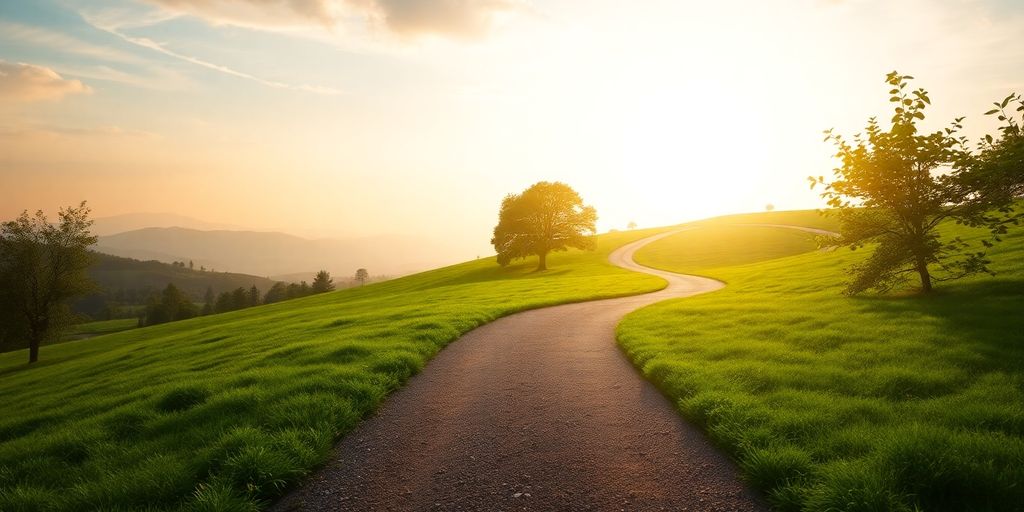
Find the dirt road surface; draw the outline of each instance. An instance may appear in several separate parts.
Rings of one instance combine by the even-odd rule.
[[[271,510],[417,511],[422,510],[484,511],[519,510],[543,511],[602,510],[747,511],[766,509],[757,495],[741,482],[737,468],[697,429],[683,421],[671,403],[639,375],[617,346],[614,329],[625,314],[653,302],[714,291],[724,286],[720,281],[647,268],[633,262],[633,253],[642,246],[675,232],[669,232],[628,244],[609,257],[618,266],[663,277],[670,284],[663,290],[645,295],[544,308],[512,315],[471,331],[439,353],[423,371],[385,401],[378,412],[341,440],[330,462],[301,487],[277,503]]]

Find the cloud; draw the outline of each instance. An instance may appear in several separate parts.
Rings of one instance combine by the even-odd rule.
[[[484,36],[490,29],[496,16],[502,13],[522,10],[521,0],[148,0],[149,2],[175,12],[198,16],[213,23],[237,25],[253,28],[276,28],[317,25],[330,29],[342,23],[350,23],[354,20],[364,20],[374,27],[380,27],[403,36],[430,34],[463,39]]]
[[[13,63],[0,60],[0,101],[26,102],[52,100],[58,100],[68,95],[79,94],[87,94],[92,91],[89,87],[78,80],[64,78],[52,69],[46,67],[22,63]]]
[[[83,15],[84,20],[95,28],[116,36],[127,42],[197,66],[232,76],[252,81],[268,87],[308,92],[326,95],[334,95],[343,94],[341,90],[329,87],[305,84],[296,84],[269,80],[223,65],[218,64],[196,57],[177,52],[160,43],[148,38],[129,35],[121,31],[121,26],[114,23],[104,22],[102,17]]]
[[[494,17],[501,13],[518,9],[517,5],[507,0],[371,0],[373,5],[388,28],[402,34],[432,33],[463,37],[475,37],[484,35],[490,28]]]
[[[72,127],[52,125],[14,124],[12,125],[0,125],[0,139],[36,140],[40,139],[51,140],[58,138],[79,137],[128,138],[160,140],[160,135],[142,130],[126,129],[116,125],[92,127]]]
[[[94,45],[77,38],[48,29],[0,20],[0,38],[21,43],[29,43],[36,46],[41,46],[72,54],[106,61],[122,63],[137,63],[142,60],[130,54],[112,48]]]

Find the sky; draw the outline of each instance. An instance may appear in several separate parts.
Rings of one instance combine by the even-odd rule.
[[[830,174],[834,163],[821,131],[858,132],[870,116],[890,117],[884,75],[895,68],[929,91],[934,103],[926,124],[936,129],[963,114],[970,138],[994,131],[994,121],[981,115],[993,101],[1024,90],[1024,3],[1011,0],[811,0],[686,2],[677,0],[83,0],[0,0],[0,218],[12,218],[24,209],[49,211],[87,199],[97,217],[136,212],[171,212],[220,223],[320,237],[414,234],[448,240],[469,258],[486,251],[501,197],[542,180],[567,182],[598,210],[598,230],[670,224],[724,213],[822,206],[805,177]]]

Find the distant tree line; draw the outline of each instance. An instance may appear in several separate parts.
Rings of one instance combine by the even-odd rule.
[[[254,284],[248,289],[241,287],[215,294],[212,287],[208,287],[204,296],[204,305],[200,308],[189,300],[172,282],[159,294],[155,294],[148,299],[145,309],[139,316],[139,327],[189,319],[200,316],[230,312],[265,304],[269,304],[304,297],[311,295],[333,291],[335,286],[329,272],[321,270],[314,277],[312,284],[302,281],[298,284],[278,282],[271,286],[264,295]]]

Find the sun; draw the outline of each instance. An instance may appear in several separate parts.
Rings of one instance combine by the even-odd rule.
[[[678,86],[635,91],[623,110],[621,124],[621,159],[619,163],[623,172],[636,177],[633,181],[642,187],[646,213],[654,222],[669,223],[726,212],[738,208],[747,209],[758,202],[757,177],[764,169],[764,157],[768,149],[763,133],[763,120],[756,110],[735,102],[738,94],[725,84],[709,80],[691,80]]]

